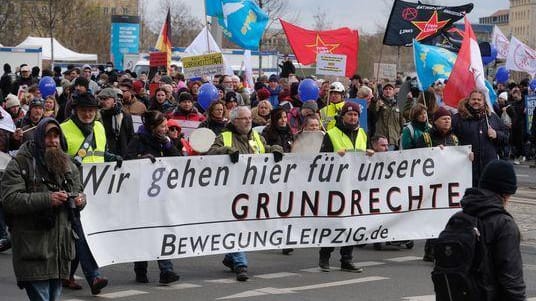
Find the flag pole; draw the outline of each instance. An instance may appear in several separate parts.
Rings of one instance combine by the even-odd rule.
[[[207,47],[208,53],[211,53],[209,38],[209,25],[207,15],[207,9],[206,5],[205,0],[202,1],[204,10],[204,16],[205,26],[207,38]],[[212,18],[211,19],[212,21]]]

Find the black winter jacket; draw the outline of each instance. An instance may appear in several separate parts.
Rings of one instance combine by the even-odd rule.
[[[483,235],[490,255],[491,271],[489,277],[490,282],[486,290],[486,297],[481,300],[494,301],[521,301],[526,299],[526,287],[523,278],[523,267],[520,249],[520,232],[513,218],[505,209],[499,195],[487,190],[470,188],[466,191],[461,203],[463,211],[470,215],[481,217]]]
[[[144,156],[149,154],[155,157],[161,157],[180,156],[181,154],[171,140],[167,143],[163,144],[158,141],[150,132],[144,129],[143,124],[139,129],[137,134],[132,138],[128,146],[126,158],[129,159],[138,159]]]
[[[508,132],[503,122],[496,114],[492,113],[487,116],[473,116],[466,107],[466,101],[462,101],[458,107],[458,113],[454,115],[452,122],[452,132],[459,138],[459,145],[471,145],[474,155],[474,159],[472,163],[473,177],[473,187],[477,187],[480,176],[484,168],[490,161],[498,159],[498,150],[500,145],[506,145],[508,142]],[[496,139],[490,139],[487,134],[488,130],[488,123],[496,131],[497,135]]]
[[[119,104],[112,109],[106,111],[101,109],[101,120],[105,129],[108,152],[117,155],[119,155],[125,158],[127,154],[127,150],[129,143],[134,135],[133,123],[131,115],[122,111]]]

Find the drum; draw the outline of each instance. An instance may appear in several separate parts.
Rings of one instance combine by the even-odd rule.
[[[324,136],[324,132],[320,131],[304,131],[298,134],[292,146],[291,152],[294,153],[312,154],[321,152],[320,150]]]
[[[189,139],[189,143],[192,149],[196,152],[201,154],[208,152],[208,151],[214,142],[216,137],[215,133],[211,130],[207,128],[197,128],[190,133]]]

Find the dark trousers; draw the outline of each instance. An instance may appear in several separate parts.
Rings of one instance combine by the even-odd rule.
[[[352,252],[353,254],[353,246],[342,246],[344,247],[340,247],[340,253],[341,257],[340,261],[343,262],[348,262],[348,263],[352,261],[353,257]],[[329,259],[331,254],[334,250],[336,248],[332,247],[322,247],[319,252],[321,260],[322,259]]]

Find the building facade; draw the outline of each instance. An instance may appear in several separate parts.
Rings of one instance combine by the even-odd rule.
[[[123,15],[138,16],[138,0],[116,0],[112,1],[108,0],[89,0],[102,9],[102,11],[105,16],[118,15]]]
[[[510,6],[509,19],[510,31],[504,33],[506,34],[510,33],[518,39],[526,44],[533,49],[536,48],[536,31],[534,30],[536,22],[536,0],[510,0]]]
[[[495,12],[495,13],[490,16],[479,18],[479,24],[491,25],[495,25],[498,26],[501,31],[505,34],[510,32],[509,23],[509,9],[502,9]]]

